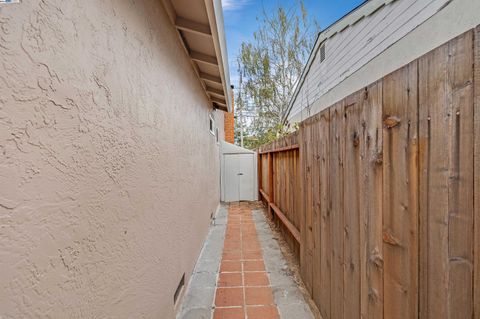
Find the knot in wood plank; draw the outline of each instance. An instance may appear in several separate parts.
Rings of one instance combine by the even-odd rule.
[[[389,129],[395,127],[400,124],[401,120],[398,117],[394,116],[388,116],[384,121],[384,123],[385,127]]]
[[[388,244],[394,246],[401,246],[399,240],[392,235],[389,231],[384,231],[383,234],[383,241]]]

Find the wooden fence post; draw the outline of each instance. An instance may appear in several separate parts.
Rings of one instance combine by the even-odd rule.
[[[263,175],[262,168],[262,154],[260,153],[260,149],[258,150],[257,159],[257,166],[258,184],[258,197],[260,201],[264,201],[262,199],[262,195],[260,191],[262,188],[262,177],[263,179],[262,173]]]
[[[480,25],[475,28],[474,35],[474,213],[473,211],[474,217],[474,269],[474,319],[480,319]]]
[[[270,204],[275,202],[274,201],[274,189],[273,176],[274,172],[273,167],[273,158],[274,154],[271,152],[268,153],[268,193],[269,197],[268,208],[271,218],[273,215]]]

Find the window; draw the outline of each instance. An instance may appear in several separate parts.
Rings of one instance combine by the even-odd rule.
[[[215,123],[213,117],[213,116],[211,113],[209,116],[209,129],[211,134],[215,136]]]
[[[216,142],[218,145],[219,141],[219,132],[218,128],[215,128],[215,132]]]
[[[321,45],[320,48],[320,62],[323,62],[325,60],[326,56],[325,47],[325,43]]]

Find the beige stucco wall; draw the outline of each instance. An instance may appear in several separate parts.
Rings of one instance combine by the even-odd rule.
[[[219,200],[219,147],[208,129],[208,103],[175,32],[158,0],[129,1],[97,0],[70,1],[54,0],[28,0],[21,3],[0,6],[0,318],[170,318],[174,317],[173,294],[182,274],[191,272],[207,231],[210,215],[216,210]],[[223,113],[216,111],[217,125],[223,131]]]

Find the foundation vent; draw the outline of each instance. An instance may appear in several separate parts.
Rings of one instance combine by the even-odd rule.
[[[181,278],[179,283],[177,287],[173,297],[174,303],[174,305],[176,305],[179,297],[185,285],[185,273],[184,273]]]

